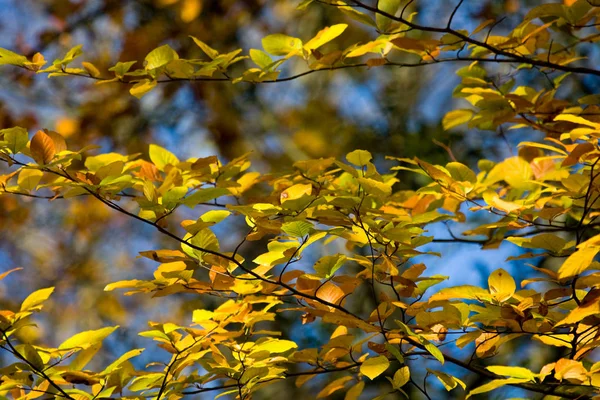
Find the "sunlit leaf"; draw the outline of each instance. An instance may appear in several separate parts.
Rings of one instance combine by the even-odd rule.
[[[343,33],[347,26],[346,24],[337,24],[323,29],[313,38],[303,45],[305,50],[310,51],[318,48],[334,39]]]
[[[371,161],[372,157],[371,153],[365,150],[354,150],[346,155],[346,159],[351,163],[358,166],[362,167],[365,166]]]
[[[156,166],[160,171],[164,171],[165,167],[168,165],[176,166],[179,162],[178,158],[172,153],[164,148],[157,145],[151,144],[149,148],[149,155],[151,160]]]
[[[266,36],[262,39],[262,43],[263,47],[267,53],[278,56],[287,56],[296,53],[302,49],[302,41],[297,38],[282,34],[274,34]]]
[[[53,141],[49,135],[42,131],[37,131],[31,140],[30,146],[31,154],[35,161],[39,164],[47,164],[51,162],[54,157],[56,153],[55,145]]]
[[[410,378],[410,371],[408,366],[403,366],[394,373],[393,380],[393,385],[395,389],[403,387],[403,386],[409,382]]]
[[[22,302],[21,307],[21,311],[36,309],[43,303],[47,300],[54,291],[54,287],[48,287],[50,288],[41,289],[36,291],[32,293]]]
[[[96,330],[91,330],[83,332],[78,333],[68,339],[61,344],[58,348],[61,349],[74,349],[76,348],[85,349],[102,341],[108,336],[116,330],[118,326],[113,327],[107,327]]]
[[[560,267],[558,271],[558,279],[564,279],[578,275],[587,269],[591,264],[600,249],[600,248],[594,246],[592,247],[587,247],[579,249],[569,256]]]
[[[513,278],[504,269],[500,268],[492,273],[489,277],[488,282],[490,292],[494,299],[500,302],[503,302],[511,298],[515,292],[516,288],[516,284]]]
[[[390,364],[389,360],[384,356],[378,356],[373,358],[369,358],[362,363],[360,367],[360,372],[364,375],[373,380],[386,371]]]

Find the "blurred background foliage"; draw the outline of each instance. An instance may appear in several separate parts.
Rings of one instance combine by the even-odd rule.
[[[130,95],[125,84],[94,85],[89,80],[69,77],[51,79],[15,68],[2,68],[0,75],[0,129],[19,125],[32,132],[42,128],[54,129],[66,137],[71,149],[96,143],[105,151],[146,154],[148,143],[159,143],[183,159],[217,154],[224,162],[251,151],[254,168],[264,172],[288,167],[297,160],[333,156],[339,158],[356,148],[370,150],[384,166],[384,156],[412,157],[417,155],[431,163],[447,163],[452,155],[440,143],[446,145],[456,159],[472,167],[481,158],[498,159],[509,154],[509,147],[533,132],[522,130],[507,133],[455,130],[444,133],[440,118],[456,105],[451,92],[459,81],[454,72],[459,65],[440,64],[419,68],[386,68],[322,72],[289,82],[275,84],[167,83],[140,100]],[[20,331],[20,340],[56,343],[76,332],[115,323],[123,325],[107,342],[107,356],[113,358],[127,349],[149,345],[135,334],[150,320],[189,324],[191,311],[213,300],[182,295],[156,299],[103,292],[104,286],[112,281],[150,276],[155,264],[135,258],[139,251],[175,245],[151,230],[109,211],[92,198],[49,201],[5,195],[0,196],[0,262],[3,271],[20,266],[25,270],[6,279],[0,287],[0,301],[18,304],[30,291],[47,286],[58,287],[39,327]],[[187,36],[193,35],[218,50],[260,48],[260,39],[270,33],[280,32],[299,37],[312,37],[321,27],[343,22],[352,26],[339,42],[344,46],[376,35],[330,7],[311,6],[305,11],[296,11],[296,0],[89,0],[0,0],[0,46],[30,56],[39,51],[50,61],[82,42],[87,60],[104,70],[118,61],[141,60],[155,47],[167,43],[185,58],[199,57],[199,50]],[[453,23],[470,30],[485,20],[507,18],[496,28],[500,34],[517,25],[534,2],[523,0],[467,0]],[[420,2],[410,8],[426,24],[445,24],[455,4],[441,1]],[[575,98],[597,91],[598,80],[571,76],[570,92],[560,93],[563,98]],[[533,86],[547,85],[544,75],[526,72],[520,77]],[[416,176],[401,175],[403,187],[417,187]],[[234,225],[224,234],[231,245],[240,237]],[[461,256],[454,266],[465,266]],[[284,325],[298,323],[282,319]]]

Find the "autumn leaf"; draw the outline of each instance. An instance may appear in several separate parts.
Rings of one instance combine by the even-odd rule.
[[[499,302],[504,302],[512,297],[516,290],[516,284],[513,278],[504,269],[500,268],[493,272],[490,276],[488,280],[489,289],[490,293],[495,300]]]
[[[373,380],[386,371],[390,364],[389,360],[384,356],[378,356],[376,357],[367,359],[361,364],[360,368],[360,372],[364,375]]]
[[[50,163],[56,154],[56,150],[54,142],[49,135],[42,131],[37,131],[31,140],[30,148],[33,159],[39,164],[46,164]]]

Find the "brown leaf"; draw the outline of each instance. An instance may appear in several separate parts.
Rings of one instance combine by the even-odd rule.
[[[44,132],[40,130],[35,134],[31,140],[30,147],[31,153],[34,160],[39,164],[48,164],[54,157],[56,153],[55,145],[51,137]]]
[[[65,139],[58,133],[57,132],[44,129],[44,133],[46,133],[51,139],[54,144],[56,154],[61,152],[67,150],[67,147]]]
[[[385,58],[371,58],[366,61],[366,63],[368,66],[369,67],[375,67],[385,65],[387,61]]]

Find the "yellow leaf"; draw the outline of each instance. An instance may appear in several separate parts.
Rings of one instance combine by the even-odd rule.
[[[310,51],[318,48],[334,39],[340,35],[344,32],[348,25],[344,24],[337,24],[323,29],[313,38],[307,42],[304,46],[304,50]]]
[[[431,302],[435,301],[453,299],[457,298],[462,299],[472,299],[476,300],[482,298],[489,297],[489,293],[484,289],[480,287],[476,286],[465,285],[463,286],[459,286],[441,289],[440,291],[432,295],[429,301]]]
[[[350,388],[347,392],[344,398],[344,400],[357,400],[361,394],[363,390],[365,385],[365,381],[360,381],[360,382]]]
[[[500,199],[498,194],[491,190],[489,190],[483,193],[483,199],[489,206],[509,214],[515,211],[519,211],[525,207],[516,203],[507,201]]]
[[[378,356],[376,357],[367,359],[360,367],[360,372],[366,376],[370,379],[373,380],[386,371],[390,364],[389,360],[384,356]]]
[[[311,195],[312,191],[312,184],[297,184],[292,186],[281,192],[280,200],[282,204],[287,201],[297,199],[305,195]]]
[[[500,379],[494,380],[477,388],[470,391],[466,398],[467,399],[474,395],[488,392],[503,386],[516,383],[521,383],[528,382],[528,379],[508,378],[510,379]]]
[[[563,347],[571,348],[573,346],[571,345],[573,338],[573,334],[556,334],[554,335],[533,335],[532,338],[541,342],[546,345],[550,346]],[[565,320],[558,322],[561,323]]]
[[[495,374],[500,375],[507,376],[513,378],[518,378],[527,379],[531,381],[535,379],[537,375],[528,369],[523,367],[505,366],[488,366],[487,369]]]
[[[367,193],[377,196],[382,197],[386,196],[390,196],[392,192],[392,188],[391,185],[368,178],[358,178],[358,182]]]
[[[600,314],[600,303],[597,299],[591,303],[586,305],[582,305],[572,310],[565,318],[558,322],[555,326],[559,326],[563,325],[572,324],[580,322],[585,318],[591,315],[596,315]]]
[[[23,301],[21,306],[20,311],[24,311],[29,310],[41,308],[40,306],[43,302],[47,300],[54,290],[54,287],[47,288],[41,289],[32,293]]]
[[[294,55],[299,52],[302,48],[302,42],[300,39],[282,34],[273,34],[267,36],[262,39],[262,43],[263,47],[267,53],[278,56],[290,56]]]
[[[61,349],[69,349],[78,348],[85,349],[103,340],[118,328],[118,325],[113,327],[107,327],[96,330],[85,331],[76,334],[62,343],[58,348]]]
[[[164,170],[167,165],[171,165],[176,166],[179,162],[178,158],[174,154],[160,146],[154,144],[150,144],[149,149],[149,155],[151,160],[156,166],[160,171],[165,171]]]
[[[151,51],[145,58],[145,66],[146,70],[153,70],[160,67],[167,65],[170,61],[175,60],[180,58],[175,51],[167,44],[166,44]],[[154,81],[154,85],[156,85],[156,81]]]
[[[201,49],[210,59],[214,59],[219,56],[219,52],[193,36],[190,36],[197,46],[201,48]]]
[[[397,389],[403,387],[410,379],[410,371],[408,366],[404,366],[395,372],[393,379],[393,385],[394,389]]]
[[[91,77],[98,77],[100,76],[100,72],[92,63],[86,62],[82,62],[82,65],[83,67],[88,73]]]
[[[447,391],[451,391],[459,385],[464,389],[466,389],[466,385],[464,382],[457,378],[448,374],[444,373],[440,371],[434,370],[427,368],[427,371],[435,375],[442,384]]]
[[[511,186],[517,189],[527,189],[530,185],[529,180],[533,178],[533,172],[529,163],[521,157],[515,156],[495,165],[489,173],[483,182],[486,185],[491,185],[502,180],[506,182]]]
[[[365,166],[371,161],[372,157],[371,153],[365,150],[354,150],[346,155],[346,157],[347,161],[353,164],[361,167]]]
[[[600,124],[588,120],[582,117],[572,114],[560,114],[554,118],[555,121],[563,121],[570,122],[576,124],[588,126],[595,129],[600,129]]]
[[[474,114],[473,110],[465,109],[461,109],[457,110],[453,110],[447,113],[443,118],[442,123],[444,130],[447,130],[465,123],[471,120]]]
[[[231,290],[238,294],[242,295],[246,295],[260,292],[262,289],[262,285],[260,280],[242,280],[236,279],[233,286],[231,286]]]
[[[573,383],[579,383],[587,380],[587,371],[583,365],[582,362],[563,358],[556,362],[555,368],[555,372],[554,376],[557,380],[561,381],[565,379]]]
[[[388,42],[384,40],[377,40],[375,41],[369,42],[365,44],[356,46],[352,46],[351,48],[347,49],[348,53],[344,55],[347,58],[359,57],[367,53],[373,53],[380,54]]]
[[[558,278],[563,279],[572,277],[578,275],[587,269],[592,263],[594,258],[600,249],[597,247],[586,247],[577,250],[568,257],[558,271]]]
[[[474,172],[464,164],[457,162],[451,162],[446,165],[446,169],[450,172],[452,178],[460,182],[465,182],[476,183],[477,179],[475,172]]]
[[[259,351],[267,351],[272,354],[283,353],[296,348],[299,346],[295,342],[288,340],[268,339],[260,344],[255,345],[252,349],[252,353],[255,353]]]
[[[130,88],[130,94],[131,94],[139,99],[149,92],[155,87],[156,87],[157,83],[155,80],[145,79],[141,81],[140,81]]]
[[[503,269],[501,268],[494,271],[490,276],[488,280],[489,288],[491,295],[492,293],[493,298],[500,302],[510,299],[515,292],[516,288],[516,284],[513,278]]]
[[[31,140],[30,147],[31,153],[34,160],[39,164],[47,164],[51,162],[55,155],[56,151],[54,143],[50,136],[45,133],[46,132],[40,130],[35,134]]]
[[[20,189],[27,191],[34,190],[37,186],[39,182],[43,175],[43,172],[36,169],[21,169],[18,178],[17,183]]]
[[[339,378],[335,380],[329,384],[323,389],[318,393],[316,397],[317,399],[326,397],[343,388],[346,382],[347,382],[353,379],[353,377],[351,376],[344,376],[346,377]]]

